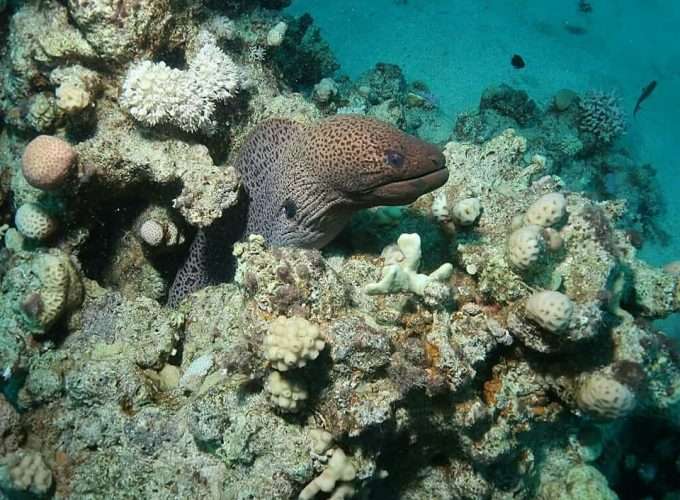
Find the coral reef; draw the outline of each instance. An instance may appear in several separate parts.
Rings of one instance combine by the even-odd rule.
[[[627,119],[615,92],[604,92],[589,90],[579,93],[569,89],[558,90],[550,102],[542,109],[523,92],[504,85],[490,87],[483,93],[478,109],[463,113],[456,120],[454,135],[455,140],[482,143],[510,128],[518,130],[527,142],[526,147],[528,156],[538,154],[548,158],[545,173],[559,175],[572,190],[585,192],[601,200],[611,199],[614,195],[625,199],[628,209],[621,220],[629,228],[630,234],[636,234],[665,243],[668,238],[662,223],[664,208],[653,165],[640,165],[633,158],[630,150],[616,140],[625,132]]]
[[[461,116],[442,151],[450,174],[445,184],[406,206],[376,207],[356,213],[346,229],[324,250],[267,245],[265,235],[251,234],[220,252],[234,261],[233,277],[185,296],[173,309],[163,303],[194,231],[235,224],[246,197],[234,164],[237,152],[260,122],[273,117],[300,122],[302,128],[324,116],[354,112],[375,117],[432,141],[443,142],[451,132],[426,84],[406,81],[398,66],[381,63],[354,81],[334,73],[336,62],[310,16],[293,19],[279,11],[288,0],[233,1],[188,6],[163,0],[59,3],[48,0],[13,6],[5,53],[0,62],[2,125],[0,139],[0,493],[3,498],[224,498],[231,499],[402,498],[407,499],[610,498],[627,491],[642,499],[680,491],[675,463],[680,453],[680,349],[651,322],[680,311],[680,275],[676,262],[659,269],[638,259],[633,230],[653,234],[660,206],[632,188],[623,202],[606,195],[610,180],[652,189],[651,168],[638,168],[616,144],[622,118],[608,94],[598,100],[562,89],[544,110],[524,92],[501,85],[484,92],[479,109]],[[380,150],[378,158],[391,168],[401,168],[393,152]]]

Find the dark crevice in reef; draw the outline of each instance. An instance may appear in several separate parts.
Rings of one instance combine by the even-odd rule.
[[[113,200],[101,204],[89,214],[88,223],[90,234],[81,251],[80,258],[85,275],[89,278],[97,281],[101,280],[103,271],[108,267],[113,256],[113,250],[123,233],[131,228],[133,222],[146,206],[145,200],[133,200],[125,198]]]
[[[641,417],[632,419],[625,425],[627,429],[620,433],[620,437],[625,441],[625,445],[616,447],[620,455],[615,471],[611,471],[614,480],[610,481],[612,487],[622,500],[636,500],[644,498],[655,499],[662,499],[668,492],[680,490],[680,475],[678,474],[679,458],[677,453],[680,448],[680,432],[666,421],[656,418],[649,418]]]
[[[395,419],[391,419],[381,426],[375,426],[365,429],[359,437],[347,440],[348,444],[377,454],[376,466],[378,470],[386,470],[390,481],[376,480],[367,485],[370,500],[383,500],[400,498],[401,492],[421,477],[423,468],[430,466],[449,466],[451,457],[455,455],[459,447],[453,435],[441,435],[436,424],[432,423],[432,418],[437,418],[436,408],[449,408],[453,405],[449,394],[431,398],[422,391],[411,391],[405,401],[399,404],[399,408],[406,410],[413,424],[409,426],[410,432],[397,432]]]
[[[118,245],[124,244],[124,238],[135,238],[133,234],[135,221],[145,208],[149,206],[148,196],[144,198],[119,198],[107,200],[101,203],[94,209],[86,210],[85,220],[79,222],[89,228],[89,235],[79,255],[85,275],[91,279],[102,282],[118,251],[126,251],[118,249]],[[177,268],[181,265],[186,248],[194,236],[191,232],[187,231],[187,240],[184,245],[171,252],[157,255],[152,255],[144,252],[144,256],[163,276],[167,284],[171,283]],[[160,198],[156,200],[159,205],[167,206],[173,194],[167,193],[155,193]],[[175,188],[169,188],[169,191],[179,191]]]

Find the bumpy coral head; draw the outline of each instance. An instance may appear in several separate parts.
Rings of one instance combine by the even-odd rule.
[[[315,158],[315,164],[324,166],[324,175],[328,186],[333,188],[354,204],[364,206],[409,204],[420,196],[443,185],[449,177],[442,153],[434,146],[376,119],[355,115],[340,115],[313,125],[309,131],[306,154]]]

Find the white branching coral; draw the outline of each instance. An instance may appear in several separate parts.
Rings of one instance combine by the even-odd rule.
[[[213,114],[217,104],[230,98],[236,93],[241,83],[242,75],[239,67],[217,45],[215,37],[206,31],[199,33],[198,42],[199,48],[195,55],[189,59],[187,70],[172,68],[163,62],[142,61],[135,64],[128,70],[122,89],[121,103],[134,118],[147,125],[170,124],[191,133],[200,131],[211,134],[215,125]]]
[[[445,263],[429,275],[417,273],[422,255],[420,235],[415,234],[402,234],[397,241],[397,245],[391,245],[385,248],[382,253],[385,263],[380,281],[366,286],[366,293],[370,295],[400,292],[412,292],[421,296],[427,295],[426,290],[431,284],[441,284],[449,279],[453,271],[452,263]]]

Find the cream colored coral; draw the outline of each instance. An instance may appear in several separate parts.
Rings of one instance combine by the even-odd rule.
[[[0,460],[0,487],[7,492],[11,491],[23,494],[30,494],[37,497],[42,497],[47,495],[52,486],[53,479],[52,472],[46,464],[39,452],[31,450],[21,450],[7,455]]]
[[[412,292],[423,297],[427,286],[434,282],[444,282],[448,280],[454,271],[451,263],[445,263],[429,275],[417,273],[419,267],[422,253],[420,235],[415,234],[403,234],[398,238],[396,247],[391,244],[383,250],[382,255],[385,260],[382,276],[379,282],[366,285],[365,290],[369,295],[399,292]]]
[[[266,383],[265,388],[269,395],[270,401],[276,406],[285,411],[293,412],[299,410],[302,403],[307,399],[308,395],[306,388],[301,383],[294,381],[285,379],[279,371],[273,371],[269,376]]]
[[[27,300],[39,301],[39,306],[34,309],[34,315],[31,319],[35,320],[45,331],[66,312],[73,310],[81,304],[83,297],[83,285],[78,273],[67,255],[40,254],[34,262],[33,268],[41,283],[41,287],[37,293],[37,297],[27,297]]]
[[[265,356],[276,370],[285,371],[291,368],[306,366],[307,361],[316,359],[325,346],[325,342],[321,336],[318,327],[302,317],[296,317],[288,318],[281,316],[271,323],[269,331],[264,340],[264,348]]]
[[[15,228],[9,228],[4,235],[5,248],[12,252],[18,252],[24,249],[25,243],[25,237]]]
[[[533,294],[526,303],[525,309],[527,317],[535,322],[543,328],[551,332],[556,333],[564,329],[569,325],[573,312],[573,303],[567,296],[559,292],[553,291],[544,291]]]
[[[593,416],[604,419],[613,419],[625,417],[631,413],[636,405],[636,397],[630,388],[604,373],[597,372],[585,375],[578,388],[577,395],[577,403],[580,409]]]
[[[311,449],[312,453],[319,455],[326,453],[331,447],[333,442],[333,437],[331,433],[322,429],[314,428],[309,431],[309,435],[312,440],[312,444]]]
[[[164,236],[164,228],[160,223],[152,219],[150,219],[143,222],[139,228],[138,235],[143,242],[152,247],[158,246],[163,242]]]
[[[288,26],[285,22],[278,22],[267,34],[266,42],[268,46],[275,47],[281,45],[284,39]]]
[[[15,224],[16,228],[21,234],[27,238],[43,241],[48,239],[54,235],[57,229],[58,225],[56,220],[38,205],[33,203],[24,203],[17,211],[15,215]]]
[[[449,210],[448,203],[445,192],[441,190],[435,194],[431,207],[432,214],[436,220],[443,224],[449,223],[451,220],[451,215]]]
[[[516,267],[522,270],[526,270],[539,260],[543,251],[545,244],[544,239],[541,233],[541,227],[537,225],[526,225],[512,232],[508,240],[508,257],[511,263]]]
[[[77,155],[76,151],[65,141],[56,137],[44,135],[40,135],[31,141],[24,150],[22,161],[22,173],[28,183],[35,188],[46,190],[53,190],[62,186],[75,166]]]
[[[481,204],[479,199],[474,197],[460,200],[455,203],[451,212],[454,221],[457,225],[464,226],[472,225],[479,218],[481,211]]]
[[[86,108],[92,104],[92,96],[90,92],[81,85],[73,82],[64,82],[56,89],[57,105],[63,111],[70,114],[76,113]]]
[[[320,103],[325,103],[332,99],[338,92],[338,88],[336,82],[331,78],[324,78],[314,86],[312,94],[312,98],[316,101]]]
[[[301,491],[299,495],[299,500],[310,500],[316,496],[319,492],[329,493],[334,492],[329,498],[338,500],[353,494],[354,488],[347,484],[338,484],[339,482],[344,483],[354,480],[356,476],[356,470],[349,459],[341,449],[337,448],[333,453],[329,461],[327,468]]]
[[[566,212],[566,199],[562,193],[550,193],[541,197],[530,206],[525,215],[525,220],[527,224],[537,225],[543,227],[548,227],[553,225],[562,220]]]

